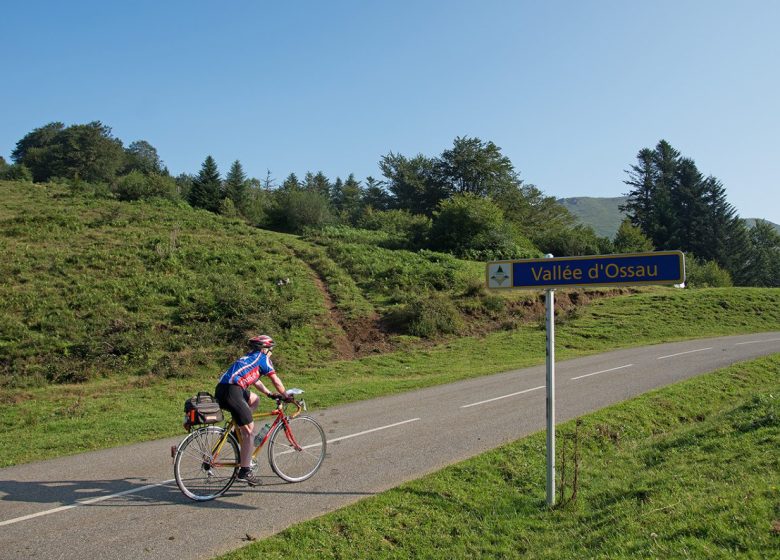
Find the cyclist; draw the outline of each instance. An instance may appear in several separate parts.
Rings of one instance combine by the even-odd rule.
[[[259,335],[249,339],[250,352],[237,359],[221,376],[215,390],[215,397],[222,408],[229,411],[239,428],[241,437],[240,458],[240,467],[237,478],[246,482],[251,486],[261,484],[261,480],[252,473],[250,466],[252,453],[254,449],[253,435],[254,425],[252,414],[259,404],[260,398],[248,389],[252,385],[268,398],[285,397],[285,389],[272,364],[271,355],[275,344],[271,337],[266,335]],[[262,376],[268,377],[279,393],[273,393],[261,381]]]

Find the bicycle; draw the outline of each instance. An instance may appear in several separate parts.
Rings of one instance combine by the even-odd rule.
[[[270,412],[254,412],[253,420],[269,417],[275,417],[270,428],[252,454],[252,469],[255,473],[258,468],[257,456],[263,446],[268,442],[268,460],[274,473],[287,482],[302,482],[313,476],[321,467],[326,451],[326,438],[323,428],[313,417],[301,414],[306,408],[305,400],[295,398],[304,392],[299,389],[289,389],[286,394],[290,401],[281,396],[276,398],[276,409]],[[235,482],[240,464],[240,452],[241,436],[232,418],[222,426],[209,425],[194,430],[171,452],[174,457],[174,475],[177,485],[184,495],[195,501],[208,501],[223,495]],[[286,412],[288,405],[294,405],[296,409],[290,416]]]

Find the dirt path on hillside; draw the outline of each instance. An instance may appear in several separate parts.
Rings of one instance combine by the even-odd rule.
[[[326,312],[316,326],[328,332],[335,360],[349,360],[375,354],[390,352],[398,348],[392,339],[380,316],[376,314],[368,317],[348,318],[339,308],[325,280],[316,269],[301,255],[291,247],[292,252],[310,271],[311,278],[322,297]],[[476,316],[472,316],[464,335],[480,337],[501,329],[511,328],[536,321],[543,321],[545,316],[545,297],[542,292],[532,298],[507,303],[504,320],[497,322],[488,320],[481,312]],[[589,290],[557,291],[555,302],[556,323],[576,316],[577,310],[594,300],[634,292],[628,288],[615,288],[610,290],[587,291]],[[419,347],[437,345],[442,340],[419,340]]]
[[[353,359],[355,356],[355,349],[348,336],[344,328],[344,317],[341,311],[337,307],[330,292],[322,278],[318,274],[312,267],[307,264],[312,273],[312,278],[316,287],[321,294],[327,311],[327,315],[324,319],[323,327],[332,326],[331,331],[334,333],[331,339],[337,358],[342,359]]]
[[[388,335],[382,327],[380,317],[376,315],[354,319],[348,319],[338,307],[325,281],[309,263],[302,259],[300,260],[310,269],[313,282],[322,296],[327,313],[320,326],[329,330],[332,334],[331,340],[334,352],[334,358],[347,360],[392,350],[392,345],[389,341]]]

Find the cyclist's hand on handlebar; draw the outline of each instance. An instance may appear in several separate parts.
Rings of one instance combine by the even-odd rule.
[[[266,395],[269,398],[273,400],[276,400],[282,398],[282,396],[278,393],[270,393]]]

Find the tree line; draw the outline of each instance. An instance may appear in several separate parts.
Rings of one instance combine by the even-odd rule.
[[[638,152],[636,161],[627,172],[628,177],[625,182],[630,188],[627,202],[623,208],[634,225],[640,228],[656,249],[678,249],[686,252],[695,267],[698,260],[716,265],[726,272],[736,285],[769,286],[780,286],[780,235],[769,223],[760,220],[750,229],[727,200],[725,186],[715,177],[702,174],[692,159],[684,156],[666,141],[662,139],[654,149],[646,148]]]
[[[597,236],[591,227],[579,224],[570,212],[534,185],[524,182],[508,157],[492,142],[470,137],[455,137],[452,146],[433,158],[422,154],[408,156],[392,152],[380,158],[381,180],[370,176],[361,182],[352,174],[331,180],[320,171],[299,177],[292,172],[280,183],[268,173],[264,179],[248,178],[240,161],[234,161],[223,178],[213,157],[207,156],[197,173],[172,177],[152,145],[142,139],[124,146],[100,121],[67,127],[58,121],[33,130],[17,142],[10,165],[0,158],[0,178],[40,182],[61,181],[76,185],[91,184],[106,195],[125,200],[167,198],[227,216],[240,217],[256,227],[296,233],[336,226],[388,231],[407,249],[429,248],[476,260],[526,258],[550,252],[558,257],[680,248],[688,254],[689,278],[696,277],[698,284],[780,286],[780,235],[766,222],[749,229],[726,200],[725,188],[717,178],[700,174],[693,160],[683,156],[662,139],[654,149],[641,149],[627,173],[628,199],[624,209],[628,217],[612,240]]]

